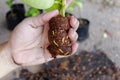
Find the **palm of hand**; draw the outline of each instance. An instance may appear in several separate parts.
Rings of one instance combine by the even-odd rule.
[[[48,43],[49,45],[48,36],[48,28],[49,28],[47,24],[45,25],[43,25],[35,27],[31,25],[31,26],[27,24],[23,24],[26,23],[24,22],[31,23],[30,20],[27,19],[25,20],[20,24],[17,26],[20,26],[16,28],[13,32],[13,34],[12,34],[10,43],[12,47],[12,50],[11,48],[15,61],[18,62],[20,65],[21,63],[24,64],[22,63],[27,64],[28,62],[31,63],[29,62],[34,62],[35,65],[37,62],[41,62],[42,63],[46,61],[44,60],[51,58],[51,56],[48,50],[47,49]]]
[[[48,33],[49,27],[48,23],[51,18],[58,15],[58,11],[56,10],[52,12],[51,12],[35,17],[29,18],[20,23],[15,29],[12,33],[12,35],[8,43],[9,43],[11,55],[14,61],[19,64],[27,66],[30,65],[34,65],[43,63],[52,59],[51,55],[47,49],[47,48],[49,44],[48,37]],[[68,34],[68,35],[70,38],[73,44],[72,45],[72,53],[75,53],[76,49],[77,51],[78,44],[76,43],[77,37],[78,36],[76,32],[76,31],[78,27],[79,23],[77,19],[73,17],[71,17],[70,23],[72,27],[69,31]]]

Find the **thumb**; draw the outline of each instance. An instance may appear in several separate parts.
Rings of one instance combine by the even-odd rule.
[[[43,14],[40,15],[35,17],[31,17],[31,24],[29,25],[36,27],[41,26],[48,22],[51,18],[57,16],[59,14],[58,10],[56,10]]]

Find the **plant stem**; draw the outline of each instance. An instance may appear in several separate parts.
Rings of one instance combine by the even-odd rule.
[[[65,16],[65,10],[66,4],[66,0],[62,0],[61,3],[62,3],[61,5],[60,16],[61,14],[64,18]]]

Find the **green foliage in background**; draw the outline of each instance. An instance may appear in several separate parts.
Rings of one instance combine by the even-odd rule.
[[[32,7],[30,8],[29,9],[25,14],[26,17],[35,16],[39,15],[40,13],[41,12],[37,9]]]
[[[23,2],[30,6],[38,9],[42,9],[48,12],[53,10],[58,9],[61,15],[64,16],[65,16],[65,11],[66,11],[65,7],[66,5],[66,0],[23,0]],[[76,6],[77,6],[81,7],[82,5],[82,4],[81,0],[73,0],[73,1],[69,7],[66,9],[69,11],[73,11],[75,7]]]
[[[82,0],[73,0],[73,2],[71,3],[67,9],[68,12],[72,12],[77,5],[80,9],[82,6]]]
[[[23,2],[27,4],[27,5],[31,7],[26,13],[25,16],[29,17],[30,16],[35,16],[40,14],[40,11],[37,9],[42,9],[47,12],[52,11],[56,9],[58,9],[60,13],[60,15],[65,16],[65,11],[72,12],[77,5],[80,9],[82,6],[82,1],[80,0],[73,0],[73,1],[67,9],[65,9],[66,4],[66,0],[23,0]],[[15,0],[8,0],[7,3],[7,5],[11,8],[12,4],[13,6],[13,1]]]
[[[13,1],[15,0],[9,0],[6,2],[9,7],[11,8],[13,4]]]

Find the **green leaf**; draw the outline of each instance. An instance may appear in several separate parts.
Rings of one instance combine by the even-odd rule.
[[[23,0],[23,2],[32,7],[39,9],[45,9],[49,8],[54,4],[54,0]]]
[[[29,8],[29,9],[25,14],[26,17],[35,16],[39,15],[40,13],[40,11],[38,9],[34,8],[30,7],[32,8]]]
[[[80,0],[73,0],[73,1],[69,6],[67,9],[68,12],[72,12],[77,5],[80,9],[82,6],[82,1]]]
[[[80,9],[82,6],[82,2],[75,2],[75,3]]]
[[[45,10],[46,11],[48,12],[54,10],[58,9],[59,11],[61,9],[61,5],[59,3],[55,3],[53,6]]]
[[[60,13],[60,15],[65,16],[65,10],[66,4],[66,0],[55,0],[55,1],[52,7],[49,8],[44,11],[50,12],[48,11],[54,11],[52,10],[58,9]]]

